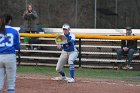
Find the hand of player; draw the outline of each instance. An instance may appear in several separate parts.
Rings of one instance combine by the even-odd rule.
[[[125,51],[128,51],[129,48],[125,47],[123,47],[124,52]]]
[[[32,11],[26,11],[27,16],[28,15],[32,14]]]
[[[26,11],[26,14],[28,14],[28,11]]]
[[[58,44],[57,45],[57,49],[61,49],[62,47],[62,45]]]

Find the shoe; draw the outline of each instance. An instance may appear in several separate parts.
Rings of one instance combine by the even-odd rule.
[[[65,76],[62,76],[58,77],[52,78],[52,80],[66,80],[66,77]]]
[[[127,68],[129,69],[133,69],[133,67],[128,66]]]
[[[128,69],[126,66],[121,69],[125,69],[124,70]]]
[[[66,81],[69,83],[74,83],[75,82],[74,78],[71,78]]]
[[[130,69],[130,70],[133,69],[133,67],[127,66],[126,66],[122,68],[125,69],[123,70]]]

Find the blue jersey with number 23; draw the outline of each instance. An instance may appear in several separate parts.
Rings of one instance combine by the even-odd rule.
[[[19,33],[14,29],[10,26],[6,25],[5,27],[6,31],[6,34],[4,34],[0,33],[0,54],[15,54],[16,52],[16,50],[20,49],[20,40]]]

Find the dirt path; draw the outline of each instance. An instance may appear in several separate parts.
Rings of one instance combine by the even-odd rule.
[[[50,79],[53,77],[49,77],[44,75],[33,75],[19,74],[17,75],[16,88],[16,93],[140,93],[140,84],[129,83],[124,81],[115,81],[109,80],[91,79],[84,79],[76,78],[76,83],[68,83],[65,81],[55,81]]]

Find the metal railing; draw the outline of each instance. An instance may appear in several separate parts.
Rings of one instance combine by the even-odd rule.
[[[120,40],[112,40],[94,39],[84,39],[78,38],[80,39],[76,39],[76,47],[77,47],[79,51],[79,55],[76,61],[78,61],[78,67],[82,67],[84,62],[84,66],[89,64],[89,67],[91,63],[90,64],[87,62],[97,63],[108,63],[117,62],[116,57],[116,52],[112,50],[120,48],[120,44],[119,46]],[[55,64],[58,59],[61,52],[61,50],[57,50],[56,48],[56,44],[52,41],[54,41],[54,38],[40,38],[40,41],[44,43],[36,44],[27,44],[21,43],[21,50],[18,51],[18,61],[19,65],[21,64],[21,60],[24,59],[34,60],[55,61],[54,64]],[[25,46],[33,46],[44,47],[37,50],[26,50]],[[140,62],[139,58],[133,61],[136,62]],[[110,44],[104,44],[104,42],[108,42]],[[136,56],[139,56],[139,53],[137,53]],[[48,42],[53,42],[51,43],[46,43]],[[116,43],[116,42],[118,42],[117,46]],[[87,43],[85,46],[85,42]],[[48,64],[47,62],[44,63]],[[140,48],[139,45],[138,47]],[[94,43],[95,41],[95,45]],[[115,41],[115,45],[114,43]],[[25,52],[25,56],[24,54]],[[43,49],[44,48],[46,49]]]

